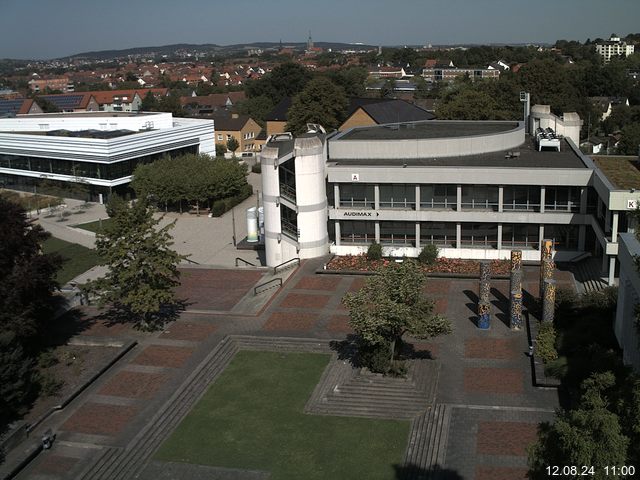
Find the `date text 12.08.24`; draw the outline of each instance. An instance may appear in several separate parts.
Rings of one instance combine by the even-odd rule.
[[[585,477],[594,476],[596,473],[596,467],[592,466],[572,466],[567,465],[563,466],[547,466],[546,468],[548,476],[569,477],[571,478],[584,476]],[[618,466],[612,465],[599,468],[606,476],[610,476],[613,478],[635,478],[636,470],[634,466]]]

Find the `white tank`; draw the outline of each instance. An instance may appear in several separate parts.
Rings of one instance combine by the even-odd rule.
[[[247,242],[253,243],[258,241],[258,223],[256,207],[252,207],[246,210],[247,224]]]

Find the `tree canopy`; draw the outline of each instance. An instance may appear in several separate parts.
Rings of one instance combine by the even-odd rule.
[[[249,98],[264,96],[268,97],[274,105],[285,97],[293,97],[303,90],[306,84],[310,81],[312,76],[306,67],[296,63],[288,62],[277,66],[270,72],[258,80],[250,81],[246,82],[245,92]]]
[[[110,208],[113,215],[110,220],[96,236],[96,250],[101,259],[101,264],[107,266],[108,270],[105,276],[89,282],[83,287],[89,294],[96,295],[100,306],[110,305],[115,310],[124,311],[126,318],[130,318],[137,327],[146,330],[155,329],[163,325],[165,318],[163,313],[176,304],[174,289],[179,283],[178,265],[184,257],[172,250],[173,241],[169,233],[175,222],[159,228],[160,220],[153,217],[153,211],[148,205],[147,201],[143,198],[130,205],[126,202],[115,202]]]
[[[390,360],[394,358],[396,344],[406,332],[415,338],[430,338],[452,332],[451,323],[444,317],[434,312],[434,303],[423,294],[423,287],[427,277],[418,264],[410,259],[399,264],[391,263],[378,269],[375,275],[368,278],[363,288],[355,293],[347,293],[343,298],[343,302],[349,311],[351,326],[366,345],[384,345],[390,349]]]
[[[297,134],[306,132],[306,123],[319,123],[327,130],[336,129],[344,120],[348,104],[348,100],[343,88],[336,85],[327,78],[319,77],[310,81],[301,93],[294,98],[288,114],[287,130]]]

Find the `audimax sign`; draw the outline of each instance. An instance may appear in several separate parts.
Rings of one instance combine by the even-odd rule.
[[[375,212],[375,217],[379,216],[379,212],[363,211],[347,211],[343,213],[344,218],[345,217],[373,217]]]

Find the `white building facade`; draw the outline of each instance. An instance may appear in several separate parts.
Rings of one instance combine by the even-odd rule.
[[[601,56],[602,56],[605,63],[609,63],[612,57],[620,56],[625,57],[634,54],[634,44],[628,44],[620,39],[617,35],[613,34],[608,41],[596,44],[596,52]]]

